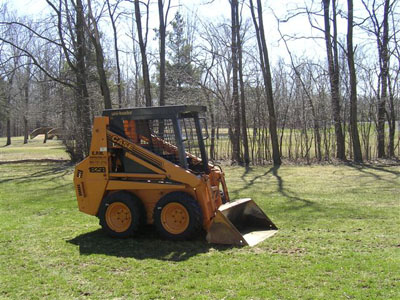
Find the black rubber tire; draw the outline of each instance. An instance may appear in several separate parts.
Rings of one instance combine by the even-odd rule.
[[[154,208],[153,214],[154,224],[159,234],[163,237],[167,239],[174,240],[183,240],[192,239],[196,237],[201,232],[202,226],[202,212],[200,207],[197,201],[193,197],[188,194],[184,192],[172,192],[162,197],[160,200],[159,200]],[[162,211],[166,205],[174,202],[178,203],[185,207],[189,215],[189,223],[185,231],[181,232],[183,233],[175,234],[171,233],[165,229],[162,223],[161,216]]]
[[[145,223],[146,219],[146,215],[144,207],[142,203],[139,198],[132,194],[128,192],[124,191],[120,191],[106,196],[103,200],[98,215],[100,222],[99,222],[104,232],[108,235],[115,238],[125,238],[133,236]],[[110,228],[106,220],[106,213],[108,208],[111,204],[117,202],[125,204],[129,208],[131,215],[131,223],[129,227],[126,231],[121,232],[117,232]]]

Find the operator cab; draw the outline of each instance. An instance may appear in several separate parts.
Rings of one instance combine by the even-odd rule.
[[[148,150],[169,161],[195,173],[209,173],[208,161],[204,141],[208,138],[208,134],[206,125],[202,127],[200,122],[205,119],[199,115],[206,112],[206,106],[176,105],[178,106],[114,109],[103,110],[103,116],[109,117],[109,130]],[[123,149],[115,148],[112,153],[114,159],[113,168],[115,172],[144,173],[149,172],[139,165],[126,157]]]

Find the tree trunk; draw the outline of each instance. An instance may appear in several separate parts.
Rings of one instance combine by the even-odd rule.
[[[336,18],[336,5],[335,0],[332,0],[333,18],[333,22],[334,30],[333,39],[331,39],[330,30],[330,12],[329,8],[330,4],[330,0],[323,0],[324,12],[324,20],[325,30],[324,28],[329,73],[331,92],[332,114],[333,116],[337,147],[337,155],[336,155],[338,159],[345,160],[345,144],[341,121],[341,107],[340,103],[339,80],[339,65],[338,60]]]
[[[164,13],[163,0],[158,0],[159,18],[159,29],[160,51],[160,73],[159,78],[160,76],[159,89],[159,105],[164,107],[165,103],[165,83],[166,77],[165,71],[166,57],[165,59],[166,52],[165,54],[166,48],[166,27],[164,17]]]
[[[144,85],[145,99],[146,103],[146,107],[148,107],[152,106],[151,89],[148,64],[146,53],[146,47],[147,41],[148,40],[144,41],[143,36],[141,20],[141,14],[139,4],[139,0],[135,0],[134,2],[135,6],[135,16],[140,49],[142,62],[142,68]],[[148,11],[147,13],[147,18],[148,16]]]
[[[107,0],[107,5],[110,18],[113,31],[114,45],[114,49],[116,62],[117,76],[117,83],[118,103],[118,107],[121,108],[122,106],[122,95],[121,78],[121,74],[119,58],[118,38],[116,25],[115,23],[116,21],[114,17],[115,8],[113,12],[110,5],[109,0]]]
[[[134,104],[135,108],[140,106],[140,102],[139,83],[139,71],[140,73],[139,61],[138,52],[136,46],[136,42],[134,38],[135,28],[135,22],[132,21],[132,29],[131,27],[132,35],[132,45],[133,57],[135,66],[134,81]]]
[[[103,97],[105,109],[111,109],[112,107],[110,92],[107,79],[106,73],[104,69],[104,55],[103,50],[101,45],[100,36],[98,29],[97,22],[92,13],[91,2],[92,1],[88,0],[89,16],[90,21],[91,20],[93,28],[93,34],[91,31],[91,27],[87,28],[89,33],[90,39],[95,49],[96,57],[96,66],[99,77],[99,83]]]
[[[394,157],[395,155],[395,142],[396,122],[396,118],[395,103],[391,80],[389,75],[388,77],[389,101],[389,110],[388,115],[389,131],[389,138],[388,153],[389,157]]]
[[[359,163],[363,161],[362,156],[361,147],[358,130],[357,113],[357,83],[355,66],[354,61],[353,35],[353,0],[348,0],[348,21],[347,44],[347,55],[349,71],[350,81],[350,122],[351,138],[353,143],[354,161]]]
[[[6,134],[7,138],[6,142],[6,146],[11,145],[11,125],[10,118],[8,115],[6,122]]]
[[[215,160],[216,158],[215,143],[216,131],[215,120],[215,116],[213,111],[210,111],[211,127],[210,147],[210,158],[211,160]]]
[[[160,50],[160,63],[159,86],[159,105],[164,107],[165,103],[165,96],[166,76],[165,71],[166,57],[166,27],[165,23],[167,19],[170,2],[168,2],[167,11],[164,20],[164,11],[163,0],[158,0],[159,18],[159,28]],[[159,129],[159,133],[162,138],[164,134],[164,120],[160,120]]]
[[[271,74],[268,54],[268,50],[266,45],[264,29],[263,24],[262,11],[261,0],[257,0],[258,25],[254,10],[253,2],[254,1],[250,0],[250,4],[252,17],[253,21],[256,31],[257,40],[259,51],[261,68],[262,70],[266,94],[269,118],[269,128],[272,147],[272,154],[273,162],[275,166],[281,165],[281,160],[280,155],[278,138],[277,131],[277,124],[274,105]]]
[[[390,0],[385,0],[384,5],[383,25],[383,29],[382,40],[380,40],[378,35],[378,46],[381,71],[380,69],[381,85],[381,94],[378,105],[377,128],[377,137],[378,143],[377,147],[378,153],[378,158],[382,158],[385,157],[385,121],[386,105],[388,94],[389,61],[388,47],[389,37],[389,27],[388,23],[389,11]]]
[[[240,87],[240,93],[241,115],[241,124],[242,134],[244,162],[247,168],[250,165],[249,147],[247,131],[246,113],[245,94],[245,89],[243,77],[243,72],[242,49],[242,42],[240,33],[239,10],[237,6],[236,13],[236,23],[238,28],[236,32],[237,36],[238,62],[239,79]]]
[[[210,116],[211,126],[210,147],[209,153],[210,159],[212,161],[216,159],[215,143],[216,135],[216,130],[214,108],[210,98],[210,96],[207,91],[205,91],[208,107],[209,112]]]
[[[65,88],[61,87],[59,89],[59,97],[61,101],[61,127],[63,130],[63,132],[66,128],[65,123],[66,123],[67,113],[69,109],[68,109],[65,97],[64,96],[64,89]]]
[[[232,140],[232,160],[240,164],[241,163],[240,150],[240,107],[238,85],[238,59],[237,54],[238,50],[237,41],[237,36],[238,27],[236,15],[238,14],[238,0],[231,0],[231,33],[232,39],[231,38],[232,71],[232,95],[234,123],[233,127]]]
[[[76,102],[76,110],[78,123],[79,123],[75,137],[77,144],[76,155],[75,159],[83,159],[89,152],[91,136],[90,130],[91,124],[90,119],[89,100],[89,96],[87,88],[87,76],[85,59],[86,55],[86,50],[84,20],[84,14],[82,0],[77,0],[76,11],[76,43],[77,47],[76,52],[76,61],[77,59],[76,68],[77,95]]]
[[[30,73],[30,67],[29,62],[28,63],[26,71],[27,72],[26,76],[26,80],[24,86],[24,108],[24,114],[23,118],[24,128],[24,139],[23,143],[26,144],[28,143],[28,130],[29,132],[28,124],[28,120],[27,116],[28,116],[29,109],[28,104],[29,106],[29,93]]]

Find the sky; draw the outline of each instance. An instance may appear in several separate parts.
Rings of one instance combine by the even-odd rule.
[[[284,16],[286,12],[296,6],[297,1],[293,0],[282,0],[278,1],[267,1],[264,5],[264,24],[266,31],[266,36],[271,56],[286,56],[286,50],[283,44],[278,42],[279,36],[277,29],[277,23],[272,13],[272,9],[278,16]],[[211,4],[209,0],[202,0],[198,1],[194,0],[173,0],[172,2],[178,3],[186,8],[190,11],[195,12],[204,19],[230,19],[230,9],[228,0],[214,0]],[[39,18],[41,14],[45,13],[49,10],[45,0],[8,0],[9,7],[16,9],[20,15],[28,15]],[[282,28],[287,32],[292,32],[298,35],[310,35],[311,33],[307,20],[299,18],[292,20],[289,24],[285,24]],[[300,54],[307,53],[311,51],[320,51],[318,43],[303,40],[302,42],[296,42],[295,51]],[[150,27],[154,28],[158,27],[158,18],[150,18]],[[245,7],[244,12],[244,16],[250,18],[249,8]],[[157,16],[156,5],[153,5],[152,15]],[[172,18],[173,14],[171,12],[169,18]],[[0,0],[0,2],[7,2],[4,0]]]
[[[269,0],[263,2],[263,13],[266,38],[271,61],[275,62],[282,58],[288,63],[290,63],[288,54],[284,44],[281,40],[278,31],[277,22],[274,14],[280,18],[284,18],[297,7],[303,5],[303,1],[295,0]],[[175,7],[169,14],[169,20],[173,17],[174,11],[179,5],[189,11],[198,14],[202,20],[221,20],[224,18],[230,21],[230,8],[228,0],[171,0]],[[289,46],[293,54],[299,57],[306,56],[323,60],[325,56],[325,45],[323,39],[317,40],[304,38],[290,41]],[[29,15],[39,18],[43,14],[50,10],[45,0],[0,0],[0,3],[8,2],[9,7],[17,10],[20,15]],[[322,34],[316,30],[311,28],[307,19],[305,16],[298,16],[286,23],[281,23],[281,31],[285,34],[307,37],[314,36],[322,37]],[[156,1],[153,0],[152,10],[150,12],[151,16],[155,16],[150,19],[150,28],[158,28],[158,14]],[[346,20],[339,18],[339,31],[345,34],[347,30]],[[249,8],[245,7],[243,11],[243,15],[246,19],[251,17]],[[361,36],[357,37],[357,32],[355,32],[355,44],[365,42]],[[320,1],[315,1],[314,8],[320,8]],[[354,9],[357,13],[357,4]],[[154,34],[151,29],[150,34]],[[343,10],[347,10],[344,6]]]

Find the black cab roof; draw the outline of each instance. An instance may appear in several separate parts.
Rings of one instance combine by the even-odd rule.
[[[148,107],[134,108],[112,109],[107,109],[103,111],[103,116],[107,116],[111,119],[115,117],[125,119],[136,120],[165,119],[174,118],[191,117],[198,114],[206,111],[206,107],[197,105],[175,105],[171,106],[162,106]]]

